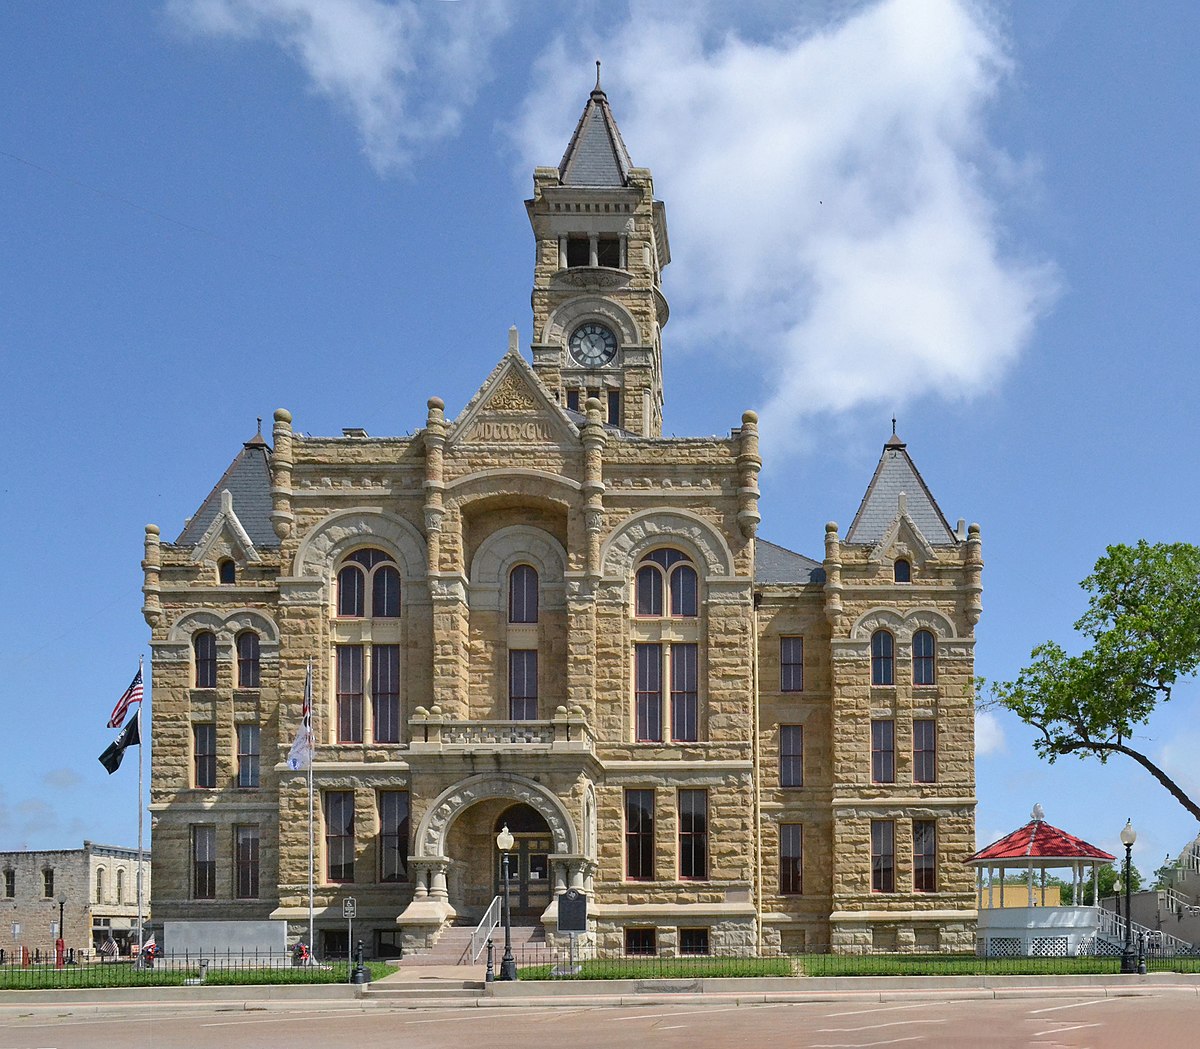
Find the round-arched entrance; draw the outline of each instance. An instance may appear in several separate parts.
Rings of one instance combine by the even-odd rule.
[[[540,813],[527,803],[515,803],[496,816],[493,826],[493,839],[506,826],[515,840],[509,855],[509,888],[511,913],[515,917],[539,917],[549,904],[552,892],[550,858],[553,843],[549,826]],[[495,848],[495,895],[504,893],[503,872],[503,855]]]

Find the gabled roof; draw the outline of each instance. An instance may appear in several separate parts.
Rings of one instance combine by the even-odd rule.
[[[270,448],[260,432],[247,442],[182,531],[176,541],[177,546],[194,546],[203,540],[210,526],[221,511],[221,492],[230,491],[234,512],[255,547],[278,547],[279,543],[270,519],[271,508]]]
[[[617,187],[626,185],[632,164],[604,92],[600,86],[599,67],[597,62],[597,81],[559,165],[560,178],[563,185],[591,187]]]
[[[904,442],[894,433],[885,444],[881,459],[845,538],[846,543],[875,544],[882,539],[901,511],[901,494],[906,495],[904,511],[928,543],[934,546],[954,545],[957,541],[945,518],[908,453]]]
[[[767,584],[804,583],[824,583],[825,573],[822,563],[760,538],[755,540],[755,582]]]
[[[1113,855],[1040,819],[1034,819],[1022,827],[979,851],[969,859],[968,863],[978,865],[991,861],[1037,859],[1044,860],[1071,860],[1086,859],[1107,862],[1116,859]]]

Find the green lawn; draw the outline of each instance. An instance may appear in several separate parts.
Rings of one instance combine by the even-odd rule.
[[[1078,975],[1119,974],[1121,959],[1114,957],[982,958],[969,955],[810,954],[795,956],[798,974],[812,976],[868,976],[891,975],[916,976],[978,975]],[[1200,958],[1173,957],[1161,960],[1147,959],[1147,971],[1200,972]]]
[[[141,969],[127,963],[108,963],[56,968],[51,966],[7,967],[0,969],[0,990],[18,990],[158,986],[179,986],[200,975],[195,965],[174,967],[160,963],[152,969]],[[344,963],[328,966],[261,968],[248,966],[243,968],[208,968],[205,983],[209,985],[295,984],[348,983],[350,968]],[[365,966],[375,981],[395,970],[385,962],[365,962]]]
[[[793,971],[791,960],[787,958],[718,957],[654,958],[617,957],[610,959],[594,959],[580,962],[580,973],[572,977],[551,976],[551,965],[526,966],[519,969],[518,976],[520,980],[574,979],[690,979],[724,977],[791,976]]]

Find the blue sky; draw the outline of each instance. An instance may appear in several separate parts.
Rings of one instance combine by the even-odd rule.
[[[95,759],[111,737],[103,723],[148,644],[140,597],[143,524],[155,521],[173,539],[262,417],[285,405],[303,432],[404,433],[420,425],[431,394],[457,413],[503,352],[510,323],[528,344],[532,241],[523,207],[534,164],[557,163],[603,56],[605,87],[634,162],[652,168],[671,223],[666,432],[725,433],[750,406],[764,413],[763,537],[819,558],[827,519],[848,527],[897,413],[900,433],[947,516],[982,523],[986,570],[976,667],[987,678],[1011,677],[1038,641],[1069,638],[1084,601],[1077,586],[1108,542],[1199,539],[1200,497],[1194,476],[1200,150],[1195,130],[1200,12],[1193,3],[968,5],[947,0],[877,3],[602,3],[208,0],[92,5],[46,0],[0,6],[0,90],[8,104],[0,132],[0,433],[5,451],[0,502],[10,541],[0,652],[6,729],[0,747],[0,848],[134,842],[136,769],[108,777]],[[978,831],[981,845],[1016,827],[1040,801],[1050,821],[1114,851],[1126,817],[1141,831],[1134,858],[1147,872],[1197,833],[1191,817],[1129,761],[1040,763],[1021,724],[1001,715],[980,724]],[[1190,681],[1144,731],[1146,749],[1199,794],[1197,685]]]

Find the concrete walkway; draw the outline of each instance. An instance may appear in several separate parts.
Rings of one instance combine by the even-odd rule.
[[[310,985],[161,987],[0,992],[0,1017],[42,1014],[55,1016],[123,1012],[135,1015],[165,1015],[207,1011],[337,1010],[641,1006],[669,1004],[712,1005],[853,1001],[866,1002],[1018,998],[1105,998],[1127,996],[1183,995],[1200,998],[1200,975],[1162,974],[1123,976],[800,977],[703,979],[690,980],[522,981],[485,985],[475,967],[456,966],[416,973],[402,970],[372,985]]]

